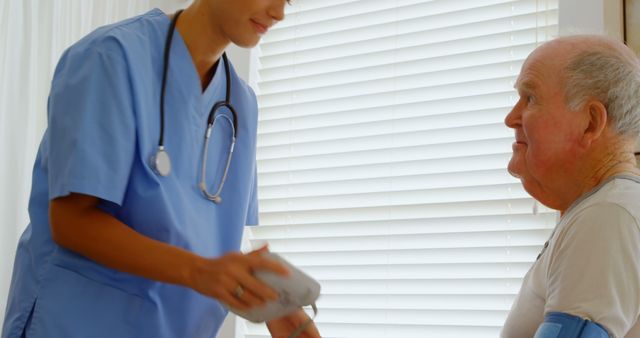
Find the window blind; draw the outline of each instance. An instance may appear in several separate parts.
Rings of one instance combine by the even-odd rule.
[[[506,170],[514,134],[502,122],[518,97],[512,86],[525,58],[538,45],[557,34],[558,0],[395,0],[294,0],[287,10],[287,19],[272,29],[260,44],[258,98],[260,111],[258,146],[259,198],[261,226],[247,230],[252,243],[263,242],[321,282],[323,288],[316,322],[324,337],[497,337],[523,278],[555,224],[557,214],[543,207],[534,215],[532,199]],[[242,323],[244,338],[268,337],[265,326]]]

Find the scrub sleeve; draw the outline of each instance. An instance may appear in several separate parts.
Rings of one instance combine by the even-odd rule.
[[[125,194],[134,157],[136,139],[132,92],[123,55],[118,53],[118,47],[104,48],[118,43],[114,41],[106,41],[98,47],[93,47],[86,50],[70,52],[65,56],[68,60],[56,71],[49,101],[49,131],[50,135],[49,182],[49,198],[52,199],[74,193],[89,195],[120,205]]]

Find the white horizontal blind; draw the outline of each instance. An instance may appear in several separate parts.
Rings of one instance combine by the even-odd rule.
[[[259,96],[260,116],[258,150],[259,189],[261,226],[249,230],[253,241],[268,241],[272,250],[279,252],[321,282],[323,288],[317,323],[324,337],[497,337],[524,275],[555,224],[556,214],[544,208],[537,216],[532,213],[533,200],[506,170],[514,134],[502,122],[517,97],[512,87],[524,59],[536,46],[557,34],[557,0],[395,0],[294,0],[285,20],[260,43]],[[245,337],[267,337],[264,326],[245,324]]]

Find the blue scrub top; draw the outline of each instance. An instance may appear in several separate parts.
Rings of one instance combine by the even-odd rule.
[[[187,288],[153,281],[110,269],[63,248],[52,241],[48,216],[49,200],[72,192],[95,196],[102,200],[101,208],[141,234],[185,249],[206,257],[214,257],[239,249],[244,225],[257,224],[256,159],[257,102],[253,91],[231,70],[231,101],[238,113],[238,137],[226,184],[222,192],[223,202],[217,205],[204,198],[198,187],[207,117],[212,104],[225,98],[225,73],[221,59],[212,81],[203,93],[199,77],[186,46],[177,30],[172,43],[166,102],[165,146],[172,159],[172,172],[167,178],[156,175],[149,165],[149,158],[156,152],[160,125],[159,102],[164,44],[170,21],[164,13],[156,9],[143,15],[98,29],[65,51],[55,71],[48,104],[49,126],[43,138],[34,167],[29,210],[31,223],[22,235],[18,246],[2,337],[20,337],[25,329],[28,337],[93,337],[214,337],[228,311],[216,301]],[[231,139],[231,129],[228,123],[217,123],[209,146],[207,180],[214,192],[223,172]]]

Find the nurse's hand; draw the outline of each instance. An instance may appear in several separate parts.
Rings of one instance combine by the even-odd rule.
[[[307,325],[303,331],[295,337],[300,338],[321,338],[318,330],[313,322],[306,323],[310,320],[307,314],[301,309],[291,314],[271,321],[267,322],[267,326],[272,337],[275,338],[287,338],[299,328],[303,325]]]
[[[203,258],[197,262],[191,272],[189,287],[207,296],[212,297],[234,308],[245,311],[255,307],[264,305],[267,301],[278,299],[278,294],[264,283],[254,277],[253,272],[259,270],[267,270],[285,276],[289,273],[287,268],[278,262],[263,257],[262,253],[268,250],[266,246],[246,254],[238,253],[230,253],[216,259]]]

